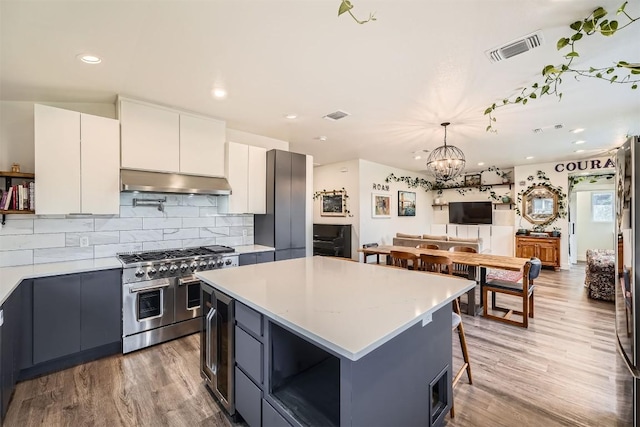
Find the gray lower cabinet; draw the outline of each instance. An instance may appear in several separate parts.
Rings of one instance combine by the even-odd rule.
[[[262,422],[264,427],[289,427],[291,426],[288,421],[269,404],[266,400],[262,399]]]
[[[235,357],[236,361],[235,376],[235,400],[236,410],[243,418],[250,427],[257,427],[263,425],[261,403],[263,395],[262,389],[263,379],[263,318],[261,314],[237,301],[235,305],[236,316],[235,337]]]
[[[235,392],[236,410],[250,427],[258,427],[262,425],[261,406],[262,394],[262,390],[254,383],[236,365],[235,372]]]
[[[258,264],[268,262],[273,262],[275,259],[274,255],[274,251],[265,251],[263,252],[250,253],[240,254],[239,257],[239,265],[241,266],[245,265]]]
[[[121,287],[120,270],[107,270],[105,271],[49,277],[33,280],[33,363],[36,364],[48,361],[121,340]]]
[[[19,366],[20,338],[21,334],[20,325],[20,293],[18,288],[5,302],[1,308],[3,315],[3,323],[0,327],[0,390],[1,410],[0,419],[4,419],[12,393],[14,385],[17,381],[19,370]]]

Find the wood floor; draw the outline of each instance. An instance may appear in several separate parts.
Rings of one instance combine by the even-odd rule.
[[[454,390],[456,417],[445,421],[447,426],[624,426],[623,414],[630,410],[631,395],[626,395],[630,378],[616,353],[613,304],[588,299],[583,287],[584,267],[579,266],[569,271],[544,271],[536,282],[536,315],[527,330],[478,317],[463,316],[475,384],[469,385],[464,375]],[[123,356],[114,356],[18,384],[3,426],[230,426],[230,422],[224,417],[203,385],[199,373],[199,338],[197,334]],[[458,340],[453,339],[454,367],[462,363]]]

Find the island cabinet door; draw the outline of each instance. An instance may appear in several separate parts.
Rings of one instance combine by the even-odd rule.
[[[243,373],[237,366],[235,369],[235,400],[236,410],[250,427],[258,427],[262,425],[261,405],[262,397],[262,390],[252,382],[250,378]]]
[[[267,401],[263,399],[262,402],[262,418],[263,426],[267,427],[289,427],[291,426],[286,419],[275,410]]]

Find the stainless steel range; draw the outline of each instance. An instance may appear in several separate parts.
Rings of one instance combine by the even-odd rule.
[[[200,271],[238,266],[238,255],[234,253],[234,249],[226,246],[208,246],[190,248],[117,254],[123,266],[123,354],[199,331],[202,325],[202,310],[200,304],[200,283],[193,273]]]

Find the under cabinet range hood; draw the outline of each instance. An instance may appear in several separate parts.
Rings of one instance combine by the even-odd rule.
[[[227,180],[221,177],[211,177],[171,173],[154,172],[126,169],[121,169],[121,191],[128,192],[142,192],[165,193],[190,194],[217,195],[231,195],[231,188]]]

